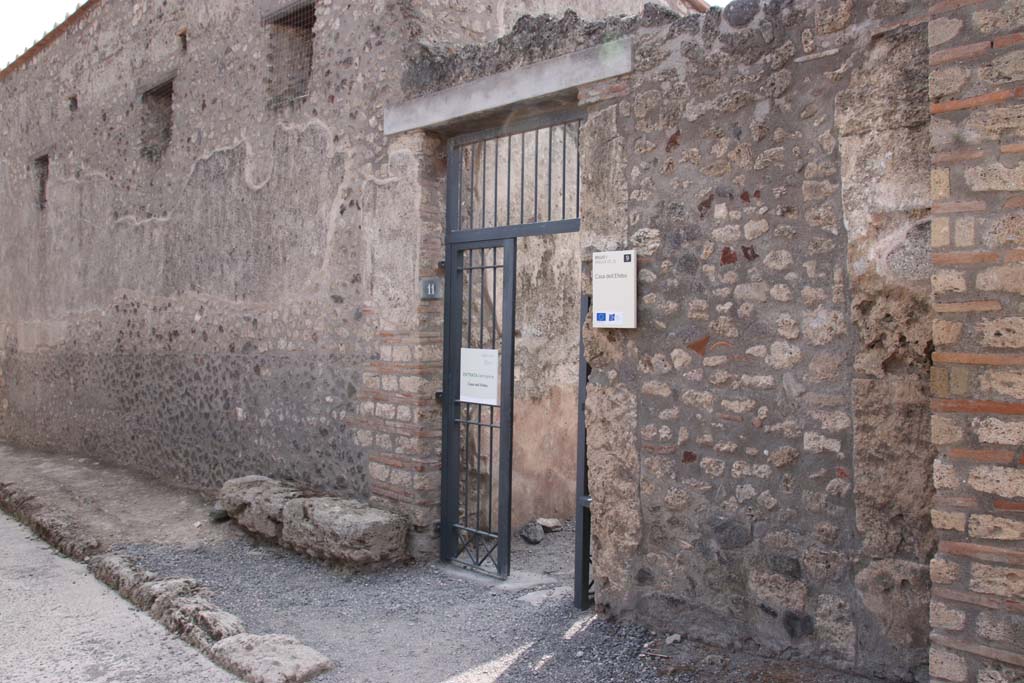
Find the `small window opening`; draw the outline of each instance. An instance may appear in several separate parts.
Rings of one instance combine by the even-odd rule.
[[[143,94],[142,156],[152,162],[160,161],[170,143],[172,134],[173,112],[173,79],[151,89]]]
[[[281,14],[265,19],[270,28],[269,41],[269,104],[272,109],[303,101],[307,96],[312,69],[315,15],[315,4],[309,3]]]
[[[78,99],[76,95],[73,95],[68,98],[68,102],[69,110],[73,112],[77,111],[79,107]]]
[[[187,29],[183,28],[177,34],[179,42],[179,46],[181,51],[187,51],[188,47],[188,40]]]
[[[33,160],[33,175],[35,186],[35,199],[37,208],[44,210],[47,206],[47,189],[49,174],[49,155],[43,155]]]

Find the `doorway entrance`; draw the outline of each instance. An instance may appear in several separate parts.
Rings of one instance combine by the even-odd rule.
[[[515,122],[499,128],[455,137],[449,142],[446,215],[444,385],[441,547],[442,559],[504,579],[511,571],[512,510],[516,364],[516,266],[522,238],[580,231],[580,164],[579,139],[583,113],[574,110]],[[569,451],[568,471],[586,461]],[[577,495],[586,494],[584,477],[577,471]],[[579,579],[581,550],[577,542],[576,572]],[[588,532],[582,558],[590,556]]]

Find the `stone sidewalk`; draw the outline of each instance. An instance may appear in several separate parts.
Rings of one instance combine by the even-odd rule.
[[[65,683],[69,681],[92,681],[96,683],[178,683],[185,681],[203,681],[207,683],[238,683],[238,679],[219,668],[92,578],[84,566],[58,555],[19,524],[4,515],[0,515],[0,640],[0,679],[6,683]]]
[[[840,673],[717,650],[685,641],[666,646],[665,639],[636,626],[609,623],[589,612],[577,612],[571,604],[572,531],[550,534],[540,546],[513,545],[513,578],[503,584],[434,562],[360,574],[349,573],[251,538],[232,524],[212,524],[207,516],[212,499],[142,475],[85,459],[25,452],[0,445],[0,506],[16,513],[53,544],[77,559],[98,555],[115,556],[158,578],[189,577],[219,609],[238,618],[249,634],[288,634],[333,660],[333,668],[314,679],[319,683],[506,683],[529,680],[544,683],[626,682],[725,683],[850,683],[864,680]]]

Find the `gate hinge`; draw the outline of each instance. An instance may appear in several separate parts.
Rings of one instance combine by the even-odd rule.
[[[436,391],[434,395],[435,400],[440,401],[444,400],[443,399],[443,391]]]

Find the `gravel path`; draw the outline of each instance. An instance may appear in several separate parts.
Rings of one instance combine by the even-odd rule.
[[[511,590],[488,579],[436,563],[354,576],[276,547],[245,540],[207,545],[183,554],[172,546],[134,545],[119,549],[161,575],[191,575],[212,589],[215,603],[240,617],[250,631],[288,633],[336,661],[336,668],[316,680],[323,683],[419,683],[507,681],[658,681],[654,668],[637,657],[649,634],[639,628],[616,628],[573,608],[571,590],[559,565],[565,556],[548,552],[549,561],[530,562],[531,567],[546,564],[554,573],[535,576],[518,590]],[[571,545],[571,534],[563,534],[564,541]]]
[[[239,539],[206,545],[185,553],[172,546],[132,545],[120,549],[160,574],[194,576],[213,590],[215,603],[239,616],[253,633],[275,632],[291,634],[335,660],[337,668],[317,679],[318,683],[503,683],[523,680],[544,683],[642,683],[655,682],[836,683],[862,680],[830,672],[819,672],[732,654],[728,658],[693,644],[672,645],[669,658],[648,654],[654,650],[666,652],[662,639],[636,626],[612,624],[572,607],[572,532],[549,535],[540,546],[529,547],[517,540],[513,549],[513,577],[507,585],[437,563],[389,570],[367,575],[352,575],[255,540]]]
[[[335,669],[316,680],[322,683],[506,683],[516,681],[559,683],[652,683],[851,683],[865,680],[825,670],[718,651],[685,641],[667,647],[664,639],[635,626],[612,624],[571,607],[573,536],[571,524],[534,547],[513,539],[512,579],[501,583],[438,563],[395,569],[368,575],[353,575],[254,540],[233,523],[210,524],[209,502],[197,494],[168,486],[164,481],[84,458],[22,451],[0,444],[0,470],[8,488],[59,523],[62,535],[134,556],[142,567],[164,577],[194,577],[210,588],[216,605],[241,617],[250,632],[291,634],[338,663]],[[98,641],[94,657],[116,656],[122,646]],[[217,681],[215,674],[172,678],[183,683]],[[139,613],[141,634],[158,626]],[[31,644],[36,639],[10,628],[20,641]],[[4,622],[0,618],[0,662],[4,651]],[[0,666],[0,681],[19,681],[9,676]],[[156,673],[146,683],[163,681]]]

